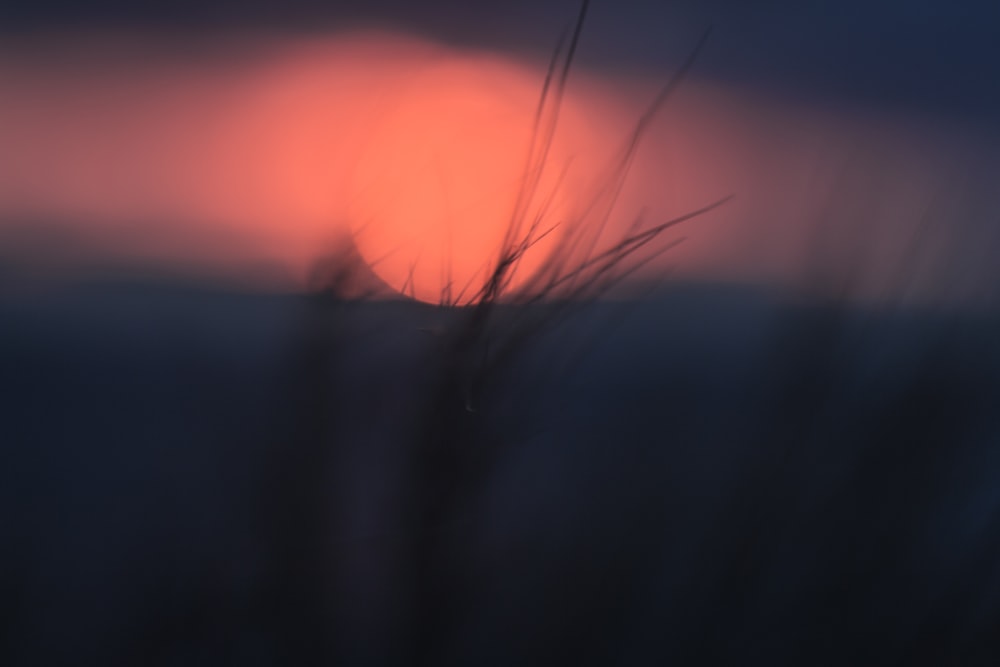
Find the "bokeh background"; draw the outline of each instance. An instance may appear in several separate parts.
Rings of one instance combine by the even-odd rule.
[[[468,309],[439,308],[395,295],[352,239],[353,175],[379,116],[428,63],[474,58],[515,65],[539,83],[554,45],[580,9],[576,2],[158,2],[36,0],[0,6],[0,664],[997,664],[1000,617],[1000,359],[997,290],[1000,85],[1000,8],[988,2],[595,1],[590,7],[566,96],[592,128],[574,143],[581,177],[593,175],[710,25],[711,39],[644,139],[607,233],[622,231],[640,214],[652,224],[733,194],[730,203],[668,232],[687,239],[605,300]]]

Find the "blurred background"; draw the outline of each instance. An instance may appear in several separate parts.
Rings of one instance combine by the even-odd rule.
[[[595,247],[732,197],[656,237],[667,253],[623,257],[616,291],[564,299],[477,300],[462,309],[413,300],[415,254],[390,272],[398,237],[374,243],[367,213],[399,198],[403,231],[423,238],[448,201],[433,198],[410,225],[403,190],[359,186],[359,164],[396,164],[384,124],[435,67],[460,63],[486,91],[500,72],[513,100],[540,93],[550,57],[581,11],[578,2],[235,2],[35,1],[0,6],[0,660],[1,664],[997,664],[1000,617],[1000,320],[998,310],[1000,91],[1000,8],[989,2],[594,1],[589,6],[567,83],[559,157],[567,163],[566,207],[593,195],[641,116],[711,27],[711,37],[646,131]],[[468,153],[448,153],[457,174],[506,161],[503,144],[481,149],[475,128]],[[461,225],[495,210],[489,199]]]

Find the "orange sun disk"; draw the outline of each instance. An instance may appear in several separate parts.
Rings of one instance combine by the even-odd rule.
[[[469,302],[494,268],[522,186],[532,130],[542,84],[541,74],[494,60],[480,58],[445,62],[423,72],[395,101],[380,120],[356,168],[352,187],[351,220],[356,247],[378,276],[395,290],[427,302]],[[568,149],[585,125],[566,99],[557,134],[539,185],[530,203],[527,221],[544,211],[540,232],[566,220],[570,214],[574,178],[560,178],[570,155]],[[511,290],[523,284],[551,252],[558,235],[553,233],[526,252],[510,282]]]

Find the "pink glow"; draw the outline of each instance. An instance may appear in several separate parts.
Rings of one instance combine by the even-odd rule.
[[[186,46],[165,36],[98,36],[0,43],[0,226],[44,220],[70,227],[104,253],[153,261],[233,266],[248,262],[271,262],[299,277],[338,238],[360,228],[362,218],[383,215],[382,229],[359,232],[358,247],[370,261],[416,234],[432,244],[420,280],[431,299],[441,288],[441,191],[409,222],[404,221],[406,184],[387,179],[374,194],[365,187],[391,171],[391,145],[420,123],[405,113],[407,103],[432,114],[456,89],[439,88],[433,98],[414,98],[414,85],[442,67],[456,69],[468,80],[484,73],[468,100],[486,116],[510,116],[477,138],[477,125],[454,119],[434,132],[456,135],[442,149],[453,186],[462,189],[468,206],[483,199],[486,182],[510,180],[523,149],[516,145],[542,82],[543,63],[457,51],[402,35],[366,33],[309,40],[247,37],[222,43],[193,39]],[[696,80],[688,81],[646,138],[611,224],[621,227],[643,211],[650,224],[735,193],[733,204],[678,231],[690,239],[668,258],[683,273],[729,279],[777,279],[797,273],[826,203],[835,169],[850,147],[877,138],[880,148],[863,157],[865,170],[894,174],[877,225],[889,230],[908,225],[927,202],[927,184],[940,180],[941,155],[950,154],[923,134],[918,148],[895,119],[827,114]],[[557,207],[567,210],[592,185],[659,85],[654,77],[577,71],[571,81],[565,128],[556,155],[558,163],[572,158],[571,174]],[[466,275],[481,265],[496,230],[464,240],[454,271]],[[405,253],[375,268],[398,289],[401,268],[414,264]],[[509,106],[492,108],[487,94],[504,85]],[[497,195],[502,210],[510,202],[510,186]],[[410,184],[426,195],[427,183]]]

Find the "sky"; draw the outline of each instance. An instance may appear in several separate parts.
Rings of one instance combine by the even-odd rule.
[[[995,74],[1000,61],[1000,46],[994,38],[1000,19],[1000,6],[987,0],[856,0],[743,2],[739,0],[625,0],[594,3],[583,57],[593,62],[660,67],[678,56],[664,45],[713,25],[717,33],[714,48],[703,58],[702,69],[723,80],[906,105],[986,117],[998,111],[1000,87]],[[572,0],[513,0],[504,3],[386,0],[359,2],[296,0],[278,3],[260,0],[152,1],[100,0],[84,3],[68,0],[6,2],[0,10],[0,31],[14,37],[52,30],[118,27],[223,32],[241,28],[309,34],[364,24],[395,28],[452,43],[549,50],[554,34],[571,20],[578,4]]]
[[[0,130],[0,233],[10,249],[42,227],[73,231],[72,247],[114,245],[137,257],[184,258],[214,265],[255,261],[286,266],[295,275],[338,230],[352,228],[353,174],[383,113],[424,65],[448,59],[497,62],[516,70],[526,86],[536,85],[554,42],[575,16],[578,5],[570,1],[488,3],[384,0],[355,3],[296,0],[280,3],[239,1],[154,2],[6,2],[0,10]],[[1000,107],[1000,42],[994,39],[1000,7],[990,2],[790,2],[596,1],[591,6],[570,91],[573,108],[590,115],[590,133],[579,134],[571,150],[582,178],[593,176],[655,92],[709,26],[713,33],[683,89],[650,132],[621,204],[620,225],[642,212],[660,220],[723,195],[736,194],[735,204],[692,230],[676,260],[693,271],[724,279],[786,279],[816,261],[807,249],[817,245],[840,274],[861,233],[875,275],[890,274],[930,210],[937,220],[939,256],[925,259],[938,273],[992,238],[994,203],[990,198]]]

